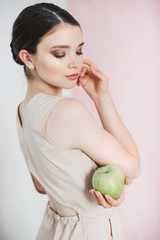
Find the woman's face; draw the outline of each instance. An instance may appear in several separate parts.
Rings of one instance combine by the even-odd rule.
[[[81,28],[77,26],[66,25],[62,25],[55,31],[43,37],[41,41],[37,47],[37,53],[33,57],[33,62],[35,66],[36,77],[42,82],[48,84],[52,87],[68,88],[72,88],[77,84],[78,76],[72,77],[66,77],[69,75],[76,74],[80,74],[83,64],[83,59],[82,50],[83,40]]]

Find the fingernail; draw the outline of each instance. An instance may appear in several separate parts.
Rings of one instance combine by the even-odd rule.
[[[95,192],[97,197],[100,197],[100,193],[99,192]]]
[[[131,182],[131,180],[129,179],[127,179],[127,184],[130,184]]]
[[[92,66],[91,65],[92,71],[94,71],[95,73],[96,69]]]
[[[89,192],[93,195],[94,194],[94,190],[90,190]]]
[[[110,200],[110,196],[109,195],[105,195],[106,199],[109,200]]]

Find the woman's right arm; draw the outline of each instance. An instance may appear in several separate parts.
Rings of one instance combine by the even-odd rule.
[[[37,191],[42,194],[46,194],[46,192],[44,188],[43,187],[33,175],[31,172],[31,174],[32,180]]]

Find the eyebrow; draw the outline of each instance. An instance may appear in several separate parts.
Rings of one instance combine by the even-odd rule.
[[[70,48],[70,46],[68,45],[57,45],[55,46],[54,46],[50,49],[59,48]],[[79,44],[78,47],[82,46],[83,44],[84,46],[84,42],[83,42]]]

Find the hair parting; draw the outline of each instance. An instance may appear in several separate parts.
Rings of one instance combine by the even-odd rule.
[[[12,34],[12,39],[10,45],[13,58],[17,64],[24,66],[24,71],[27,78],[31,80],[31,75],[30,71],[26,66],[19,56],[19,52],[23,49],[27,50],[31,54],[36,54],[37,50],[37,46],[41,40],[43,36],[50,32],[52,30],[56,29],[57,26],[68,24],[74,26],[78,26],[81,28],[79,24],[70,13],[56,5],[51,3],[39,3],[27,7],[19,14],[13,25]]]

